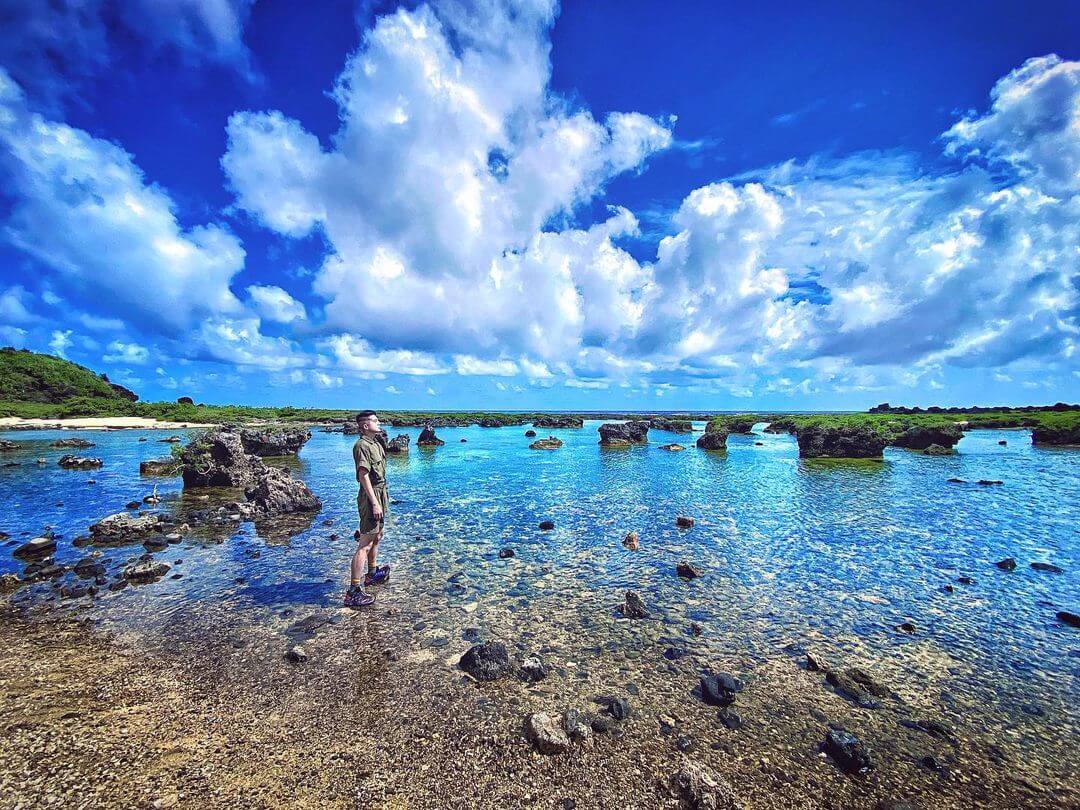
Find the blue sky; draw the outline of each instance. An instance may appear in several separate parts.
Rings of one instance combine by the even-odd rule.
[[[105,372],[153,400],[188,395],[205,402],[393,408],[622,409],[864,408],[881,401],[910,404],[1014,404],[1080,400],[1080,52],[1080,8],[1073,2],[916,4],[778,3],[764,13],[740,4],[569,3],[560,8],[546,2],[323,3],[315,16],[304,4],[242,0],[0,3],[0,343],[63,355]]]

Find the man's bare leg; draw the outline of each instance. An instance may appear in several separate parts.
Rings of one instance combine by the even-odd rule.
[[[357,548],[352,559],[350,568],[351,584],[362,586],[366,569],[373,545],[377,542],[377,532],[371,532],[361,535],[357,539]]]
[[[376,532],[373,532],[374,538],[368,547],[367,556],[368,571],[373,572],[377,569],[377,557],[379,545],[383,536],[383,531],[381,526]]]

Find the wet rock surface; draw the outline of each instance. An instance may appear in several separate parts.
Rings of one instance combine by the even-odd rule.
[[[242,446],[245,452],[260,457],[276,457],[296,455],[312,435],[310,429],[299,427],[267,426],[256,428],[243,427],[239,432]]]
[[[193,440],[181,450],[180,457],[185,488],[223,487],[244,488],[253,486],[259,474],[266,469],[260,459],[245,450],[238,431],[226,429],[208,430]]]
[[[65,438],[51,442],[49,447],[60,448],[66,448],[85,449],[95,446],[94,442],[80,438]]]
[[[579,417],[568,415],[546,415],[538,418],[533,421],[533,427],[540,428],[579,428],[583,427],[583,420]]]
[[[172,476],[180,474],[181,468],[179,459],[172,457],[141,461],[139,471],[141,475],[156,476]]]
[[[843,426],[839,427],[812,425],[800,429],[797,436],[800,458],[825,458],[844,459],[881,458],[886,444],[885,438],[871,428],[863,426]]]
[[[873,769],[873,762],[869,751],[855,735],[840,727],[829,728],[826,733],[823,749],[836,763],[845,772],[851,774],[863,774]]]
[[[254,486],[245,490],[245,496],[261,517],[301,512],[312,512],[320,510],[322,506],[320,499],[313,495],[304,482],[292,477],[288,470],[277,468],[268,468],[261,472]]]
[[[936,425],[932,426],[914,426],[905,430],[889,442],[891,446],[926,451],[934,445],[946,450],[953,448],[963,437],[963,432],[959,425]]]
[[[697,439],[696,444],[697,447],[704,450],[725,450],[727,446],[728,431],[721,429],[714,429],[710,426],[704,434]]]
[[[386,444],[386,449],[387,453],[395,455],[403,455],[408,453],[409,449],[410,437],[406,434],[400,434]]]
[[[102,467],[103,463],[102,459],[68,454],[61,457],[57,462],[58,466],[65,469],[84,470],[94,469]]]
[[[536,450],[552,450],[557,449],[563,446],[563,442],[554,436],[531,442],[528,448]]]
[[[513,669],[506,646],[503,642],[489,642],[471,647],[461,658],[459,662],[460,668],[478,681],[494,681],[509,675]]]
[[[688,420],[672,419],[660,417],[655,417],[649,420],[652,428],[658,430],[677,433],[691,433],[693,430],[692,422]]]
[[[416,443],[417,447],[432,447],[444,445],[444,441],[438,438],[432,425],[425,425],[418,437]]]
[[[623,602],[620,607],[620,611],[623,616],[630,619],[644,619],[649,617],[649,612],[640,596],[635,591],[627,590]]]
[[[558,754],[568,751],[571,746],[570,739],[556,718],[546,713],[533,713],[526,718],[525,727],[526,736],[536,750],[544,754]]]
[[[646,420],[636,420],[623,423],[605,423],[598,428],[600,436],[600,444],[604,446],[617,447],[646,444],[650,422]]]

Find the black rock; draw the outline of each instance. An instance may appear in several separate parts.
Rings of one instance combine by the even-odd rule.
[[[1050,563],[1040,562],[1033,562],[1029,565],[1034,570],[1053,573],[1064,573],[1063,569],[1056,565]]]
[[[1002,570],[1013,572],[1017,567],[1017,563],[1015,559],[1010,557],[1008,557],[995,563],[995,566]]]
[[[425,425],[418,437],[416,444],[420,447],[431,447],[443,445],[446,443],[437,437],[433,428],[431,425]]]
[[[555,529],[555,522],[548,520],[544,520],[539,523],[539,529],[543,531],[549,531]]]
[[[956,579],[957,583],[965,585],[972,585],[976,582],[972,577],[968,576],[961,576]]]
[[[1070,626],[1080,628],[1080,615],[1067,611],[1062,610],[1062,611],[1057,612],[1056,616],[1059,621]]]
[[[462,656],[459,662],[459,667],[478,681],[493,681],[510,674],[512,668],[505,645],[501,642],[489,642],[489,643],[474,645]]]
[[[873,764],[869,750],[852,734],[841,728],[830,728],[827,732],[823,747],[825,751],[844,772],[851,774],[859,774],[867,772],[873,768]]]
[[[872,428],[864,425],[829,427],[818,425],[813,425],[799,429],[797,437],[800,458],[881,458],[886,444],[885,438]]]
[[[905,621],[895,626],[895,630],[909,634],[914,634],[917,632],[917,628],[915,624],[909,621]]]
[[[872,708],[878,704],[871,698],[876,697],[880,698],[889,696],[890,692],[887,688],[878,683],[867,673],[861,669],[852,667],[844,670],[829,670],[826,674],[826,680],[840,695],[854,701],[859,705],[865,708]]]
[[[679,577],[686,579],[691,579],[699,577],[703,575],[702,571],[692,564],[687,561],[682,561],[677,565],[676,570]]]
[[[498,555],[499,559],[506,559],[514,557],[515,553],[513,549],[508,547],[504,547],[499,550]]]
[[[601,734],[610,733],[615,727],[617,723],[616,719],[609,715],[599,715],[591,720],[591,727],[594,732]]]
[[[719,706],[729,706],[735,701],[736,693],[742,690],[743,686],[742,682],[729,673],[723,672],[701,677],[700,688],[702,699],[707,704]]]
[[[536,431],[531,429],[526,431],[525,432],[525,437],[530,438],[536,437],[537,435]]]
[[[641,597],[635,591],[629,590],[625,593],[624,602],[620,607],[620,611],[624,617],[632,619],[643,619],[649,617],[649,613]]]
[[[889,442],[893,446],[924,451],[935,445],[944,449],[950,449],[964,436],[960,427],[954,424],[926,426],[912,426]]]
[[[722,428],[714,430],[709,427],[704,434],[697,439],[696,444],[697,447],[704,450],[725,450],[728,435],[728,431]]]
[[[637,420],[624,423],[605,423],[598,428],[601,438],[599,444],[606,446],[614,447],[647,444],[647,436],[650,425],[649,420]]]
[[[740,715],[728,707],[723,707],[718,711],[717,718],[720,723],[730,730],[737,730],[743,726],[743,722]]]
[[[524,659],[519,670],[519,676],[524,680],[530,682],[537,682],[544,679],[549,673],[549,668],[538,656],[529,656]]]

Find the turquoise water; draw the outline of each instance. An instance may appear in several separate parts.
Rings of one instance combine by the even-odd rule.
[[[726,453],[699,452],[690,436],[651,431],[649,447],[602,449],[593,421],[580,430],[538,430],[566,442],[558,451],[529,451],[523,428],[440,428],[446,446],[387,461],[392,506],[382,558],[396,569],[386,601],[410,607],[454,636],[471,622],[513,624],[515,615],[540,611],[552,616],[553,633],[572,637],[585,653],[608,642],[595,632],[598,614],[612,614],[626,588],[636,589],[660,620],[660,633],[684,639],[690,621],[700,624],[713,653],[755,661],[823,645],[835,654],[872,656],[897,678],[933,686],[935,699],[965,711],[987,704],[1010,707],[1039,733],[1074,734],[1080,724],[1072,707],[1080,693],[1080,632],[1055,620],[1057,610],[1080,612],[1080,450],[1034,449],[1028,431],[971,431],[949,458],[888,449],[883,463],[804,462],[787,435],[730,436]],[[263,620],[337,605],[345,580],[356,508],[350,437],[316,431],[292,467],[324,502],[322,513],[289,527],[241,525],[224,533],[203,532],[159,554],[183,576],[82,600],[61,600],[51,582],[24,588],[15,595],[15,603],[61,605],[120,628],[151,631],[178,621],[198,604]],[[10,556],[15,544],[51,526],[60,536],[56,560],[71,564],[89,551],[70,544],[92,522],[148,494],[157,480],[162,510],[207,507],[181,491],[180,479],[139,478],[138,461],[167,455],[169,446],[156,440],[177,431],[7,432],[25,447],[0,459],[17,465],[0,468],[1,530],[11,535],[0,558],[0,572],[19,572],[24,565]],[[82,453],[104,459],[104,468],[86,473],[58,469],[51,441],[76,434],[97,443]],[[112,570],[143,551],[140,546],[103,550],[102,559]],[[675,576],[674,565],[684,558],[703,568],[706,576],[686,583]],[[630,529],[640,533],[641,551],[626,551],[620,542]],[[1062,575],[1031,570],[1030,561],[1050,561],[1066,570]],[[1002,480],[1002,486],[947,483],[950,478]],[[992,564],[1007,555],[1017,558],[1017,570],[1008,574]],[[676,515],[695,517],[693,530],[676,529]],[[919,627],[911,637],[893,629],[907,619]],[[688,446],[682,453],[659,449],[671,440]],[[514,559],[497,559],[502,546],[514,548]],[[545,518],[557,523],[553,532],[537,530]],[[961,574],[975,578],[971,586],[955,584]]]

